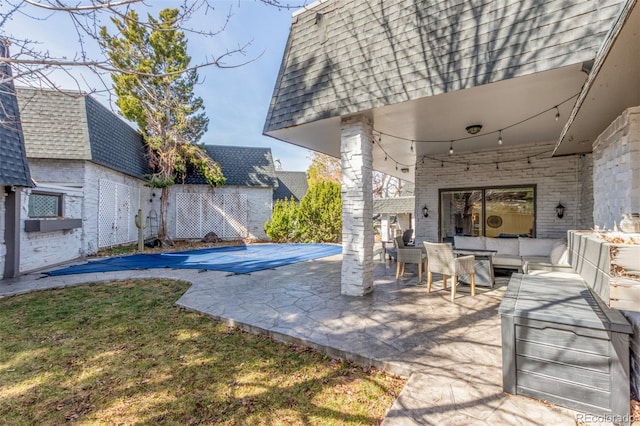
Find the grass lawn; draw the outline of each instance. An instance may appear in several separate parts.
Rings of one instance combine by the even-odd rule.
[[[148,279],[90,285],[33,293],[0,300],[0,417],[2,424],[59,425],[69,421],[78,424],[243,424],[269,425],[290,424],[378,424],[404,385],[405,380],[331,359],[314,351],[275,342],[264,336],[256,336],[172,306],[188,287],[186,282],[157,279]]]

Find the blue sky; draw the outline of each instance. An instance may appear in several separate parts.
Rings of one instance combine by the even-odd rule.
[[[251,43],[244,55],[235,55],[225,60],[230,65],[253,61],[241,67],[224,69],[209,67],[200,71],[201,84],[196,87],[196,94],[204,99],[206,111],[210,121],[209,129],[202,142],[212,144],[267,147],[271,148],[274,159],[280,159],[284,170],[307,171],[310,151],[262,135],[263,126],[290,27],[292,10],[281,10],[254,0],[215,1],[211,2],[217,8],[212,11],[201,11],[192,20],[190,25],[196,28],[214,30],[219,30],[230,10],[232,15],[225,29],[212,39],[187,34],[193,64],[201,62],[205,56],[216,57],[247,43]],[[40,41],[42,48],[50,50],[51,54],[73,58],[79,50],[78,37],[67,14],[57,12],[46,19],[38,21],[18,15],[1,30],[18,37]],[[88,71],[77,70],[75,77],[84,91],[100,87],[99,81]],[[51,78],[62,88],[77,89],[78,85],[63,73],[54,73]],[[149,11],[155,16],[160,8],[175,7],[180,3],[171,1],[153,1],[154,9],[143,9]],[[98,56],[97,51],[89,40],[89,53]],[[100,101],[109,102],[105,96],[95,95]]]

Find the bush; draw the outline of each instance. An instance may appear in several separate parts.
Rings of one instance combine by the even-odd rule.
[[[298,221],[295,234],[295,240],[301,242],[340,242],[341,238],[342,224],[342,212],[341,189],[340,184],[329,181],[324,181],[312,185],[298,207]]]
[[[297,206],[292,196],[291,200],[277,200],[274,205],[271,220],[267,221],[264,227],[267,235],[273,242],[289,242],[293,241],[297,214]]]
[[[301,201],[299,206],[292,200],[277,200],[274,206],[271,220],[265,223],[265,232],[270,239],[275,242],[294,242],[313,243],[330,242],[335,243],[341,241],[342,221],[342,212],[341,189],[340,184],[328,181],[324,181],[312,185]]]

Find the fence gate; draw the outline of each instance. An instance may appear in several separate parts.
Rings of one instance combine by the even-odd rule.
[[[248,203],[246,194],[176,193],[176,238],[193,239],[200,239],[209,232],[213,232],[222,239],[236,239],[248,237]]]
[[[135,226],[135,216],[140,206],[140,190],[139,188],[113,182],[102,178],[99,182],[99,203],[98,226],[98,247],[100,248],[133,242],[137,240],[137,229]]]

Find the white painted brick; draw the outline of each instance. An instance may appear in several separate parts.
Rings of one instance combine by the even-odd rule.
[[[463,164],[446,163],[451,159],[448,155],[437,157],[437,161],[426,159],[423,165],[419,160],[416,165],[416,233],[415,237],[417,242],[438,240],[439,202],[439,189],[467,188],[472,187],[518,185],[537,185],[537,213],[536,217],[537,237],[552,238],[565,238],[568,229],[589,229],[591,224],[581,208],[592,204],[589,188],[590,175],[586,176],[590,171],[590,159],[580,155],[556,158],[549,157],[555,145],[550,142],[510,148],[502,148],[498,151],[461,152],[455,154],[455,161]],[[566,207],[564,219],[558,219],[555,213],[555,208],[559,201]],[[428,219],[423,217],[418,210],[425,204],[431,209]],[[445,160],[444,167],[441,167],[441,160]],[[470,165],[468,172],[466,168],[467,161]],[[495,170],[497,160],[499,169]],[[531,164],[526,161],[528,156]]]

